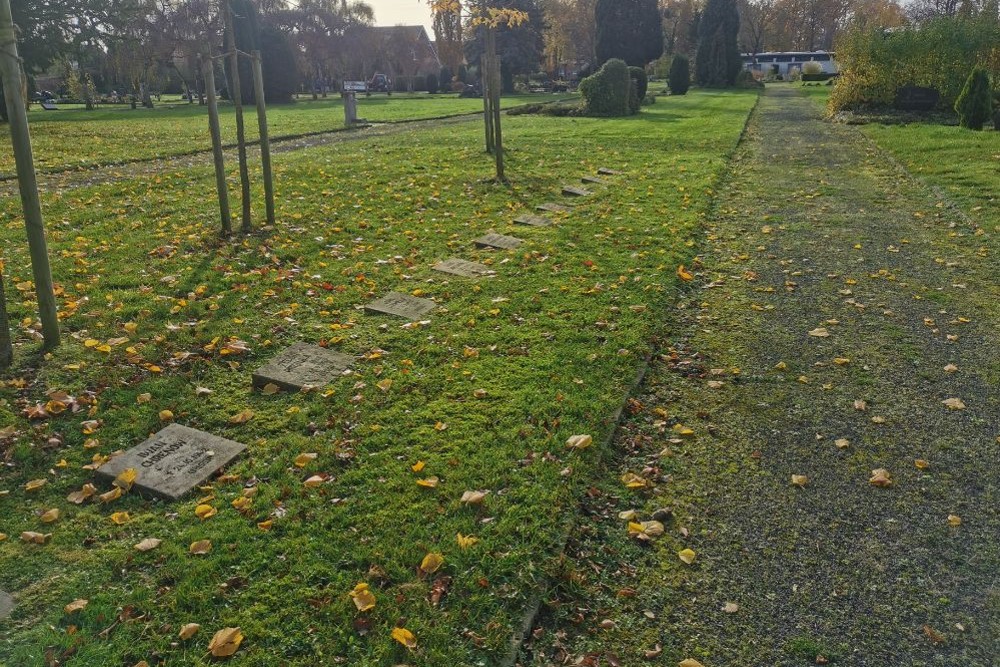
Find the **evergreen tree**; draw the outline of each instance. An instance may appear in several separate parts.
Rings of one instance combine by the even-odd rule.
[[[669,75],[669,87],[672,95],[685,95],[690,86],[690,76],[689,61],[686,55],[680,54],[676,54],[672,60]]]
[[[243,53],[250,53],[261,48],[261,39],[258,12],[252,0],[230,0],[233,16],[236,48]],[[243,104],[253,104],[253,80],[252,65],[250,60],[241,56],[239,65],[240,89]],[[226,97],[231,99],[230,84],[231,76],[228,57],[225,61],[227,86]],[[266,55],[261,56],[266,60]]]
[[[977,67],[970,74],[955,104],[955,109],[959,116],[960,125],[965,128],[976,130],[982,130],[985,123],[990,119],[992,112],[992,95],[989,76],[986,70]]]
[[[708,0],[699,21],[699,40],[696,61],[696,81],[700,86],[717,87],[732,86],[742,66],[742,60],[737,41],[739,32],[739,14],[737,9],[736,0]]]
[[[598,0],[595,9],[596,33],[596,53],[598,64],[613,58],[620,58],[629,65],[642,67],[662,55],[664,39],[662,20],[658,6],[657,0]]]
[[[260,32],[262,75],[266,102],[270,104],[281,104],[290,103],[300,84],[300,75],[295,50],[287,34],[273,26],[265,25]]]

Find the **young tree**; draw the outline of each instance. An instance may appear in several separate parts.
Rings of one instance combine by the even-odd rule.
[[[458,0],[447,0],[438,4],[433,16],[433,30],[440,60],[443,66],[455,71],[464,61],[463,42],[462,3]],[[448,81],[440,82],[445,86],[450,86],[450,76]]]
[[[989,73],[984,69],[977,67],[970,74],[955,104],[955,109],[958,114],[961,127],[976,130],[982,130],[984,125],[990,118],[992,114],[992,94]]]
[[[723,87],[733,85],[738,74],[742,67],[742,60],[737,43],[740,22],[735,0],[707,0],[699,25],[699,41],[696,64],[696,80],[699,85],[710,87]]]
[[[642,67],[661,56],[663,52],[664,41],[662,17],[656,0],[597,0],[595,8],[596,36],[596,54],[598,63],[602,63],[612,58],[620,58],[629,65]]]
[[[685,95],[690,87],[690,78],[689,59],[683,54],[675,54],[672,60],[671,65],[668,84],[672,95]]]
[[[500,61],[502,88],[504,95],[513,93],[513,76],[519,74],[530,74],[536,71],[541,63],[544,50],[544,39],[542,34],[543,16],[535,0],[502,0],[498,4],[507,9],[519,12],[528,18],[516,25],[499,24],[494,30],[497,54]],[[486,49],[487,28],[480,27],[475,29],[465,47],[466,57],[471,65],[480,67],[483,55]]]

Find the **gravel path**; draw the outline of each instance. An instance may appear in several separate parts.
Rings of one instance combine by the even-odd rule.
[[[708,667],[771,667],[805,665],[990,667],[1000,665],[1000,352],[1000,292],[993,230],[976,229],[934,191],[903,172],[854,128],[822,122],[816,106],[789,88],[773,88],[763,98],[704,233],[702,263],[675,313],[668,313],[660,358],[630,407],[606,481],[589,495],[556,590],[550,595],[535,639],[522,654],[523,665],[674,665],[691,658]],[[633,509],[644,522],[658,509],[666,532],[646,546],[628,537],[620,512]],[[627,491],[619,476],[631,472],[647,480],[649,488]],[[892,486],[873,485],[878,469],[886,471]],[[677,557],[684,548],[696,552],[690,566]]]

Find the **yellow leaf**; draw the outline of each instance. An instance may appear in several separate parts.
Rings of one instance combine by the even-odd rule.
[[[443,431],[447,429],[447,424],[439,421],[434,425],[435,430],[439,431]]]
[[[961,525],[962,521],[960,517],[956,515],[949,515],[947,519],[949,526],[954,527],[958,527]]]
[[[246,409],[229,418],[229,423],[234,424],[242,424],[247,422],[251,420],[254,416],[254,412],[250,409]]]
[[[244,637],[241,632],[239,627],[234,628],[224,628],[215,633],[209,645],[208,649],[213,657],[228,657],[234,654],[238,649]]]
[[[318,453],[300,453],[295,459],[293,464],[297,467],[302,468],[312,461],[318,458]]]
[[[162,541],[156,538],[146,538],[134,545],[134,549],[141,552],[147,552],[159,547]]]
[[[120,473],[114,480],[113,484],[126,492],[130,490],[137,477],[137,470],[133,468],[127,468]]]
[[[436,476],[431,476],[426,478],[416,480],[416,484],[422,487],[427,488],[436,488],[439,483],[439,478]]]
[[[573,435],[566,441],[566,446],[571,449],[584,449],[590,447],[593,443],[593,438],[589,435]]]
[[[273,524],[273,520],[268,519],[257,524],[258,528],[263,531],[269,531]]]
[[[280,392],[281,390],[279,386],[273,383],[267,383],[262,389],[262,395],[274,395]]]
[[[658,521],[651,521],[641,522],[629,521],[627,529],[630,537],[634,537],[643,541],[647,541],[654,537],[659,537],[666,531],[662,523]]]
[[[677,435],[684,437],[689,437],[693,436],[695,432],[691,428],[687,427],[682,424],[678,423],[672,427],[672,431]]]
[[[47,484],[47,479],[36,479],[35,480],[31,480],[25,484],[24,489],[26,492],[30,492],[35,491],[41,488]]]
[[[848,439],[844,438],[836,439],[834,445],[839,449],[846,449],[850,447],[850,443]]]
[[[391,631],[391,637],[408,649],[414,649],[417,645],[416,637],[408,629],[397,627]]]
[[[20,537],[22,541],[29,543],[44,545],[51,539],[52,534],[44,534],[33,531],[23,531]]]
[[[117,525],[123,525],[130,521],[130,516],[128,512],[114,512],[110,517],[111,521]]]
[[[159,412],[159,418],[161,422],[171,422],[174,418],[174,413],[170,410],[165,409]]]
[[[696,557],[696,552],[689,548],[679,551],[678,555],[679,559],[683,562],[690,565],[695,561]]]
[[[622,475],[621,480],[626,487],[630,489],[637,489],[646,487],[648,484],[647,480],[634,473],[629,472]]]
[[[244,496],[239,496],[231,502],[232,506],[238,511],[244,511],[250,508],[253,502],[251,498]]]
[[[883,468],[872,470],[872,475],[869,481],[873,486],[882,487],[891,487],[893,483],[887,470]]]
[[[317,487],[321,485],[325,482],[325,478],[320,475],[313,475],[304,481],[304,485],[309,488]]]
[[[187,623],[181,627],[178,636],[181,640],[187,640],[194,636],[200,629],[200,624],[194,623]]]
[[[465,550],[479,542],[479,539],[475,537],[470,535],[466,536],[460,533],[458,533],[456,537],[459,547],[463,550]]]
[[[8,535],[4,533],[0,532],[0,541],[3,541],[7,539],[8,537]]]
[[[385,379],[375,384],[383,392],[388,392],[390,388],[391,388],[393,384],[393,380],[389,379]]]
[[[60,510],[56,508],[46,510],[40,517],[41,522],[46,523],[52,523],[58,520],[60,516]]]
[[[83,610],[87,605],[90,600],[84,599],[78,599],[64,606],[64,612],[68,614],[74,613]]]
[[[358,611],[363,612],[373,609],[376,605],[376,599],[366,583],[358,583],[355,587],[349,594],[358,610]]]
[[[420,565],[420,570],[428,574],[434,573],[441,567],[444,562],[444,559],[442,555],[438,553],[428,553],[423,559]]]
[[[914,463],[917,468],[921,470],[924,470],[930,467],[930,463],[928,461],[921,459],[916,459]]]
[[[679,265],[677,271],[677,276],[683,281],[688,282],[694,279],[694,276],[686,269],[684,265]]]
[[[205,520],[217,514],[217,509],[213,506],[205,504],[200,504],[195,509],[195,514],[200,520]]]
[[[797,486],[801,488],[805,488],[809,481],[807,475],[803,475],[791,474],[791,484]]]
[[[469,505],[476,505],[481,504],[489,493],[489,490],[478,490],[474,491],[468,491],[464,492],[460,500],[461,503]]]
[[[850,364],[851,360],[848,358],[844,358],[838,357],[833,360],[836,365],[841,366],[845,366]]]
[[[210,540],[199,540],[191,544],[189,548],[190,553],[196,555],[203,555],[209,553],[212,549],[212,544]]]
[[[149,393],[142,393],[137,396],[137,404],[144,404],[149,403],[152,399],[152,395]]]
[[[962,410],[966,409],[966,405],[961,399],[957,398],[950,398],[943,401],[942,402],[948,409],[953,410]]]
[[[420,472],[424,469],[426,465],[424,461],[418,461],[411,466],[411,470],[416,473]]]
[[[98,496],[99,500],[103,503],[108,503],[118,499],[122,496],[122,492],[121,488],[116,486],[111,490]]]
[[[819,327],[808,332],[808,336],[823,338],[829,337],[831,335],[827,329],[823,327]]]
[[[704,667],[704,665],[696,660],[688,658],[678,663],[678,667]]]

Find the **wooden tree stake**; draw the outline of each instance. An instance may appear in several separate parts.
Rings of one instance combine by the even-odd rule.
[[[221,136],[221,129],[215,83],[214,68],[214,61],[210,56],[204,60],[199,54],[199,60],[207,91],[210,133],[212,141],[215,172],[221,219],[222,235],[228,238],[232,233],[231,214],[225,168],[223,146]]]

